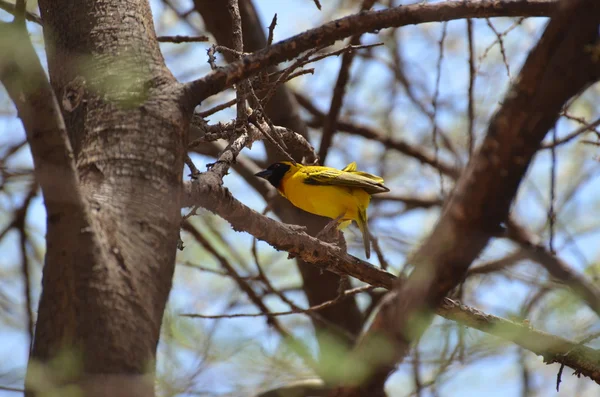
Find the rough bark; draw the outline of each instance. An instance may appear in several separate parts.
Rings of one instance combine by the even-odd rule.
[[[180,87],[166,68],[156,40],[149,4],[144,0],[123,2],[111,0],[72,2],[43,0],[39,2],[43,22],[51,84],[60,102],[74,152],[80,180],[79,188],[90,211],[91,229],[98,234],[103,260],[84,260],[63,254],[84,249],[66,235],[58,235],[50,226],[61,218],[48,216],[48,250],[43,277],[43,287],[31,359],[45,363],[66,349],[73,349],[83,371],[74,379],[89,395],[153,395],[153,383],[143,376],[153,370],[162,317],[171,285],[178,234],[182,172],[189,111],[179,106]],[[55,378],[69,379],[70,374],[54,373]]]

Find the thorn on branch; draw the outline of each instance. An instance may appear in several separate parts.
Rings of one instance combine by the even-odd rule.
[[[195,165],[188,154],[186,152],[185,160],[185,164],[187,165],[191,172],[189,176],[190,176],[192,180],[197,180],[199,175],[200,175],[200,172]]]
[[[268,32],[267,46],[270,46],[272,44],[274,37],[274,30],[277,24],[277,13],[275,13],[273,18],[271,24],[269,25]]]

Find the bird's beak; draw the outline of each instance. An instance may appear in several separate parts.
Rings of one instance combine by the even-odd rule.
[[[272,175],[272,171],[270,170],[263,170],[263,171],[256,173],[255,176],[265,179],[267,179]]]

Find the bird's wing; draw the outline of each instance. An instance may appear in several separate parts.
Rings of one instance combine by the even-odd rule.
[[[303,183],[314,185],[329,186],[341,186],[355,188],[360,188],[371,194],[389,192],[389,189],[383,185],[383,179],[379,177],[363,172],[357,171],[341,171],[336,169],[323,167],[315,168],[317,167],[306,167],[301,170],[306,176]],[[352,163],[345,168],[345,170],[351,168]]]
[[[357,170],[357,166],[356,162],[350,162],[346,167],[342,169],[342,171],[349,172],[354,172]]]

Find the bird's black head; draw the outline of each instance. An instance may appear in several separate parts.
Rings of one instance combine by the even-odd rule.
[[[254,175],[265,179],[269,181],[274,187],[279,189],[282,180],[284,176],[290,169],[291,165],[284,162],[279,162],[271,165],[266,169]]]

